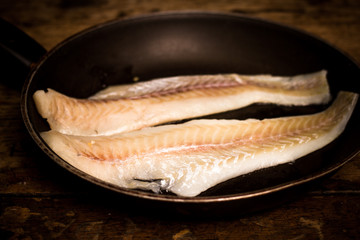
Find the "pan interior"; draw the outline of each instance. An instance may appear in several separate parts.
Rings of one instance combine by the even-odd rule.
[[[357,83],[360,73],[358,66],[340,52],[322,41],[296,30],[269,22],[237,15],[206,13],[173,13],[147,16],[108,23],[84,31],[65,41],[51,51],[40,63],[32,73],[26,87],[25,103],[27,124],[33,131],[34,137],[47,154],[60,164],[81,177],[106,187],[109,186],[90,177],[71,167],[51,152],[40,138],[39,133],[49,128],[45,120],[38,115],[32,97],[35,90],[51,88],[73,97],[85,98],[109,85],[131,83],[135,77],[143,81],[155,78],[179,75],[228,73],[255,74],[292,75],[317,71],[323,69],[328,70],[328,79],[333,96],[340,90],[360,91]],[[212,198],[245,194],[249,192],[260,192],[266,189],[276,189],[276,186],[296,183],[299,179],[303,179],[331,169],[349,159],[359,148],[359,144],[352,140],[359,131],[357,124],[359,117],[359,107],[357,107],[347,129],[340,138],[328,146],[293,163],[262,170],[225,182],[203,193],[198,199]],[[270,105],[253,105],[243,109],[209,116],[208,118],[243,119],[250,118],[260,118],[311,113],[321,110],[325,106],[311,106],[299,108],[289,108]],[[155,194],[132,190],[131,195],[148,196],[155,196]],[[178,198],[166,194],[155,197],[167,199]],[[122,192],[129,193],[129,191],[112,186],[109,188]]]

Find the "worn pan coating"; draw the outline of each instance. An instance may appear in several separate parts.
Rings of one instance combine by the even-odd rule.
[[[202,12],[179,12],[157,14],[106,23],[84,31],[64,41],[44,56],[32,71],[23,88],[21,106],[25,124],[36,144],[54,161],[71,172],[91,182],[114,191],[151,202],[188,206],[205,211],[214,207],[227,206],[229,211],[247,212],[269,207],[288,199],[309,183],[333,172],[347,162],[359,152],[359,141],[355,141],[359,134],[359,105],[356,109],[345,131],[337,140],[326,147],[296,161],[296,162],[258,171],[223,183],[194,198],[179,197],[168,193],[156,194],[144,191],[123,189],[94,178],[71,166],[55,154],[40,137],[39,132],[47,130],[49,125],[37,114],[32,97],[35,90],[51,88],[73,97],[87,97],[106,86],[114,84],[129,83],[136,77],[143,81],[153,78],[189,74],[201,74],[230,73],[253,74],[268,73],[276,75],[293,75],[326,69],[332,94],[334,95],[340,90],[359,91],[360,69],[354,62],[342,53],[321,40],[297,30],[270,22],[238,15]],[[292,108],[284,108],[271,105],[254,105],[244,109],[216,115],[208,117],[224,118],[273,117],[284,115],[304,114],[322,110],[325,106],[315,106]]]

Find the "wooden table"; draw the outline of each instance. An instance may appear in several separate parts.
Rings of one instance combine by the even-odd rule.
[[[22,122],[19,105],[20,90],[6,83],[11,80],[1,79],[0,84],[0,239],[195,239],[360,239],[360,158],[359,154],[335,174],[316,185],[300,197],[278,207],[244,216],[240,215],[232,218],[194,219],[190,216],[169,215],[155,212],[150,214],[131,205],[132,200],[118,194],[110,192],[80,179],[61,168],[44,155],[32,141]],[[236,13],[270,20],[304,30],[325,40],[347,53],[356,61],[360,63],[360,2],[356,0],[341,1],[309,0],[304,1],[292,0],[229,1],[225,0],[212,1],[200,0],[185,1],[175,0],[135,0],[131,1],[115,0],[86,1],[82,0],[34,1],[24,1],[2,0],[0,4],[0,16],[24,31],[48,50],[66,38],[86,28],[102,22],[157,12],[177,10],[206,10]]]

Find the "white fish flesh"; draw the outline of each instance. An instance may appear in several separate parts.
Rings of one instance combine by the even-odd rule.
[[[322,112],[308,115],[259,120],[252,119],[244,120],[195,120],[180,124],[167,125],[145,128],[137,131],[110,136],[98,136],[94,137],[65,135],[53,130],[40,134],[57,155],[75,167],[95,177],[124,188],[132,188],[149,189],[155,192],[164,191],[170,191],[181,196],[192,197],[223,181],[263,168],[269,167],[293,161],[330,143],[342,133],[350,117],[358,99],[358,94],[347,92],[340,92],[335,100],[329,108]]]
[[[258,75],[252,76],[231,74],[184,76],[159,79],[127,85],[114,86],[103,90],[88,99],[78,99],[69,97],[50,89],[46,91],[40,90],[36,91],[33,97],[38,111],[43,118],[47,119],[51,129],[70,135],[81,135],[85,136],[108,135],[136,130],[177,120],[187,119],[237,109],[255,103],[271,103],[285,105],[302,105],[327,103],[330,98],[329,88],[326,77],[326,71],[320,71],[315,73],[288,77],[278,77],[267,75]]]

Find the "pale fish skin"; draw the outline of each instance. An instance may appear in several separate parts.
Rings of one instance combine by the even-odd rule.
[[[282,105],[293,105],[302,106],[312,104],[323,104],[328,102],[331,98],[325,70],[314,73],[288,77],[280,77],[268,75],[247,75],[229,74],[185,76],[157,79],[150,81],[136,83],[128,85],[113,86],[103,90],[88,99],[77,99],[66,96],[52,89],[36,91],[33,97],[38,111],[43,118],[47,119],[51,129],[58,131],[65,134],[86,136],[109,135],[137,130],[146,127],[153,126],[173,121],[187,119],[241,108],[254,103],[270,103]]]
[[[110,136],[100,136],[94,137],[65,135],[53,130],[41,134],[42,138],[56,154],[73,166],[97,178],[124,188],[137,188],[151,190],[155,192],[168,191],[184,197],[193,197],[223,181],[260,169],[294,161],[299,158],[325,146],[338,137],[343,131],[352,113],[358,99],[358,94],[347,92],[340,92],[330,107],[324,111],[314,114],[308,115],[257,120],[253,119],[243,120],[194,120],[182,124],[166,125],[146,128],[132,132]]]

